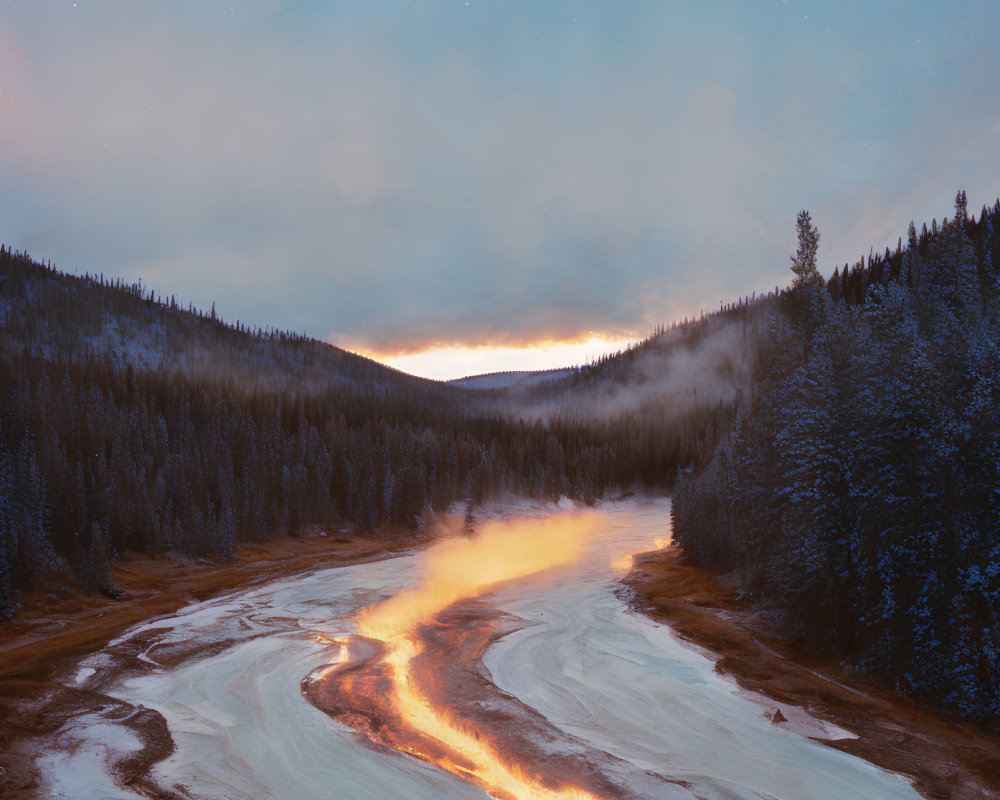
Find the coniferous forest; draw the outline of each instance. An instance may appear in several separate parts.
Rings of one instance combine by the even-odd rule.
[[[958,193],[953,218],[917,232],[911,223],[906,244],[837,273],[824,283],[815,266],[819,232],[807,214],[801,214],[792,288],[758,311],[767,322],[756,340],[749,384],[735,406],[732,426],[692,468],[683,469],[674,493],[674,535],[693,562],[731,573],[740,588],[803,648],[832,654],[895,688],[953,714],[992,723],[1000,716],[1000,235],[1000,205],[970,219],[964,193]]]
[[[68,274],[2,248],[0,258],[0,617],[12,616],[24,591],[55,582],[116,596],[110,565],[125,552],[231,559],[240,544],[344,524],[376,536],[388,526],[410,528],[457,502],[473,506],[509,495],[590,501],[632,490],[673,491],[674,536],[692,562],[724,572],[800,647],[833,655],[898,689],[960,716],[985,721],[1000,716],[1000,230],[1000,204],[971,218],[959,192],[953,219],[909,230],[907,241],[822,278],[816,265],[820,234],[807,213],[800,214],[792,286],[656,331],[643,343],[554,380],[480,391],[416,378],[300,335],[228,322],[136,284]]]
[[[644,396],[635,407],[596,419],[567,413],[558,401],[522,420],[498,392],[481,393],[413,377],[303,336],[228,323],[140,286],[68,275],[3,248],[0,261],[0,617],[11,615],[22,592],[53,580],[116,596],[108,565],[126,551],[232,559],[237,545],[342,524],[374,534],[387,526],[417,527],[422,516],[460,502],[474,505],[508,494],[554,499],[565,496],[586,500],[636,487],[663,490],[698,448],[699,439],[722,427],[728,404],[692,399],[666,429],[656,396]],[[602,360],[567,378],[575,396],[602,396],[611,379],[610,362]],[[682,346],[699,331],[678,328],[649,339],[635,353]]]

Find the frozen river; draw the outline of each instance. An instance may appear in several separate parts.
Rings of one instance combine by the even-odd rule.
[[[356,632],[358,612],[421,583],[428,551],[419,551],[385,560],[304,574],[205,602],[131,629],[122,638],[82,662],[74,683],[111,697],[103,711],[70,718],[59,734],[59,745],[38,760],[52,797],[76,800],[137,797],[117,783],[148,730],[126,723],[140,705],[162,714],[176,747],[173,754],[153,766],[150,776],[160,796],[268,800],[487,798],[487,791],[412,756],[371,745],[353,729],[327,716],[302,696],[302,680],[324,666],[357,658],[357,649],[342,644]],[[789,725],[773,725],[767,715],[776,707],[748,694],[714,672],[714,661],[672,637],[669,629],[631,611],[616,594],[624,553],[649,547],[668,530],[670,505],[665,501],[607,504],[587,513],[590,531],[575,562],[502,584],[480,600],[525,622],[492,644],[483,656],[484,673],[502,690],[538,712],[579,748],[609,754],[640,772],[671,779],[662,797],[741,798],[839,800],[917,798],[916,792],[896,776],[803,736],[845,736],[786,708]],[[509,513],[528,523],[543,512],[523,509]],[[568,514],[551,506],[546,514]]]

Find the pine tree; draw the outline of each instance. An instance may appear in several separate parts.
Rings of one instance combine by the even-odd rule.
[[[801,210],[798,215],[796,225],[798,241],[798,248],[795,256],[791,257],[792,265],[792,270],[795,276],[792,286],[793,290],[798,290],[805,287],[821,287],[823,283],[822,278],[818,270],[816,260],[820,235],[819,230],[813,225],[809,211]]]
[[[14,512],[12,499],[13,489],[13,467],[5,441],[0,436],[0,620],[7,619],[13,612],[14,577],[13,568],[15,543],[14,520]]]
[[[962,190],[956,194],[955,205],[955,216],[948,240],[948,257],[951,262],[950,267],[953,271],[953,278],[955,285],[955,294],[964,311],[967,318],[973,319],[979,316],[981,309],[981,293],[974,246],[968,235],[968,221],[966,192]]]
[[[918,289],[920,282],[920,266],[917,234],[913,221],[911,221],[908,230],[908,244],[905,258],[906,270],[906,283],[912,289]]]

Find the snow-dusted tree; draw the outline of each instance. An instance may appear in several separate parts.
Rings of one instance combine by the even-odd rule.
[[[910,288],[915,289],[919,287],[920,281],[920,264],[917,235],[914,223],[911,220],[908,230],[908,244],[906,253],[904,258],[906,283]]]
[[[792,289],[798,289],[805,287],[823,287],[823,281],[817,266],[817,256],[820,232],[812,222],[810,212],[803,210],[798,213],[796,225],[798,244],[796,254],[791,257],[792,265],[791,269],[795,276],[793,280]]]
[[[4,619],[12,614],[14,585],[13,586],[14,514],[12,499],[13,485],[13,470],[10,456],[4,441],[0,438],[0,619]]]
[[[992,300],[996,214],[985,213],[977,224],[968,219],[964,193],[958,193],[955,217],[919,237],[911,224],[907,247],[857,264],[839,294],[810,290],[817,236],[806,213],[799,216],[800,248],[793,260],[796,282],[781,304],[791,313],[774,318],[766,336],[756,344],[749,403],[706,463],[682,476],[673,502],[674,536],[694,561],[734,571],[743,590],[774,614],[803,647],[834,648],[861,671],[880,674],[903,692],[934,700],[946,711],[984,721],[996,721],[1000,708],[1000,494],[1000,310]]]
[[[965,190],[957,193],[955,201],[955,215],[948,238],[948,256],[951,262],[949,266],[953,271],[956,298],[964,310],[967,319],[976,319],[981,311],[981,293],[979,281],[979,275],[974,246],[968,234],[969,221],[967,211],[967,200]]]

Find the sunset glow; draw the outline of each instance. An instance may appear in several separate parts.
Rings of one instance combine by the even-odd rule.
[[[437,380],[447,380],[496,372],[545,370],[582,365],[594,358],[623,350],[637,341],[639,337],[617,338],[589,334],[586,338],[566,341],[546,340],[527,346],[481,346],[437,345],[415,352],[399,354],[360,351],[362,354],[407,373]]]

